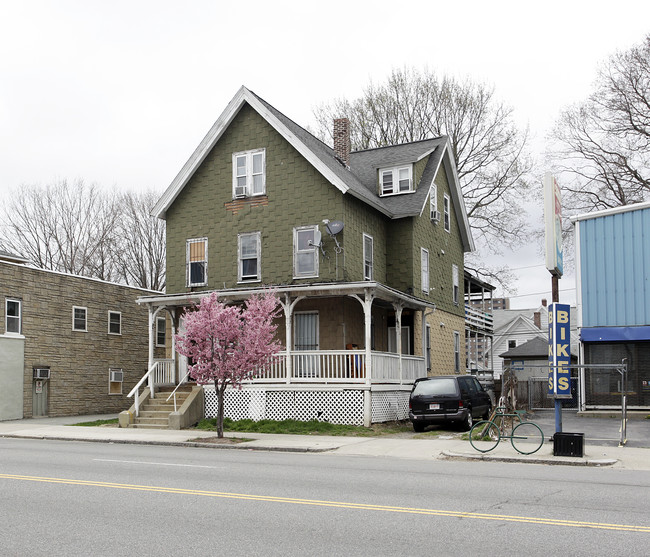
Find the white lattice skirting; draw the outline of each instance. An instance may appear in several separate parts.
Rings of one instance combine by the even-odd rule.
[[[312,391],[286,391],[255,389],[238,390],[229,388],[225,394],[224,408],[225,416],[233,420],[250,419],[257,421],[264,419],[277,420],[292,419],[307,421],[314,419],[331,423],[353,425],[364,425],[364,390]],[[409,391],[383,391],[371,393],[372,423],[407,419]],[[205,414],[207,418],[216,417],[218,406],[214,388],[205,386]]]

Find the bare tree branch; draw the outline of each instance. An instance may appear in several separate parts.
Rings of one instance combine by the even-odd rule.
[[[512,246],[521,243],[527,224],[522,204],[529,189],[529,175],[532,165],[527,152],[527,132],[520,132],[514,124],[512,110],[495,100],[493,90],[469,81],[460,82],[448,77],[441,79],[428,71],[420,72],[410,69],[394,70],[386,82],[380,85],[370,84],[359,99],[339,99],[315,109],[314,114],[318,124],[317,134],[324,140],[332,142],[332,119],[342,117],[349,117],[351,125],[351,142],[354,149],[364,149],[409,142],[445,135],[449,137],[456,162],[470,223],[476,240],[489,252],[499,252],[499,246]]]

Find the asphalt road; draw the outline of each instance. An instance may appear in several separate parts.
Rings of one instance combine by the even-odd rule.
[[[650,477],[644,472],[595,468],[465,462],[424,461],[323,454],[295,454],[0,438],[0,555],[38,555],[132,555],[468,555],[616,555],[645,553],[650,541]]]

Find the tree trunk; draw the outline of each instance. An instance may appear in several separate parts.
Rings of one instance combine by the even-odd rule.
[[[215,389],[217,396],[218,407],[217,420],[217,438],[223,438],[224,434],[223,430],[224,416],[224,404],[225,384],[221,386],[218,386],[218,383],[215,379]]]

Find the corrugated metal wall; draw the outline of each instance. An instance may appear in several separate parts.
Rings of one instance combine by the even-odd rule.
[[[650,208],[635,210],[587,219],[579,221],[580,266],[583,327],[610,326],[633,326],[650,325]]]

